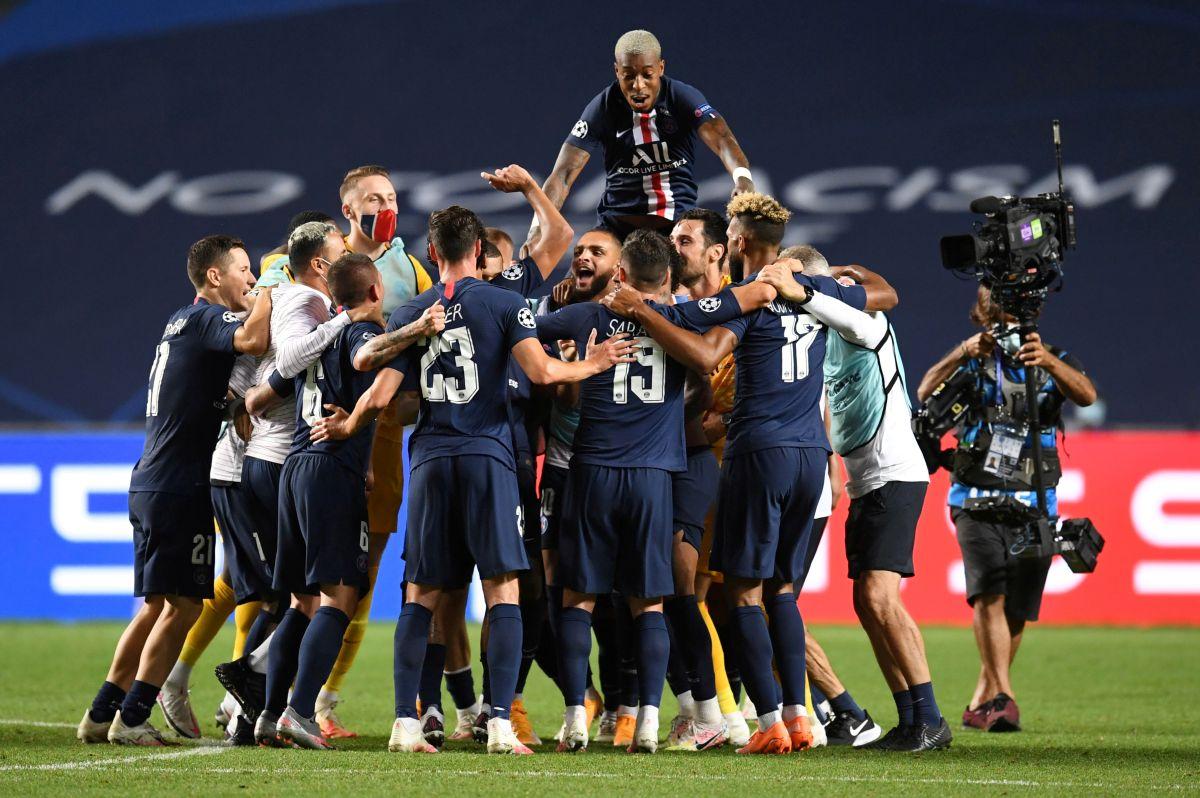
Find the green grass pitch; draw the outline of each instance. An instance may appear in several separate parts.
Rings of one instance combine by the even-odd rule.
[[[74,727],[102,677],[120,628],[117,624],[0,623],[0,795],[339,795],[380,794],[421,796],[504,795],[637,796],[844,794],[1024,794],[1041,790],[1078,794],[1200,793],[1200,631],[1032,627],[1022,649],[1015,676],[1025,732],[997,736],[959,729],[958,720],[978,670],[970,629],[928,628],[925,633],[938,696],[956,734],[951,751],[915,756],[827,748],[785,757],[737,757],[730,750],[633,756],[599,745],[579,755],[558,755],[547,745],[531,758],[488,757],[472,743],[453,744],[436,756],[396,755],[385,752],[392,714],[391,624],[373,624],[347,683],[339,711],[348,725],[363,734],[332,752],[219,748],[211,717],[221,694],[210,668],[229,653],[232,632],[227,628],[200,661],[193,679],[193,702],[209,740],[162,751],[81,745],[74,738]],[[894,709],[861,630],[849,627],[819,627],[814,630],[856,698],[884,724],[894,722]],[[558,726],[562,699],[536,668],[525,699],[537,730],[548,740]],[[664,726],[675,710],[668,696],[662,710]],[[152,720],[164,729],[158,709]]]

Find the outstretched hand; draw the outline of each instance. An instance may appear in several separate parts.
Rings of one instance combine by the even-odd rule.
[[[523,192],[532,187],[536,187],[536,182],[527,170],[516,164],[512,164],[498,169],[493,173],[481,172],[481,177],[487,181],[496,190],[507,193]]]

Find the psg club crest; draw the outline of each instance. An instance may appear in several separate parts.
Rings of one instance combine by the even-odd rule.
[[[672,116],[663,108],[656,116],[656,123],[659,133],[663,135],[670,135],[678,132],[678,125]]]

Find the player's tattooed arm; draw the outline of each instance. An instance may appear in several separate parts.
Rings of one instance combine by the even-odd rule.
[[[261,289],[255,300],[253,308],[243,324],[234,332],[233,343],[236,352],[258,356],[266,353],[270,342],[270,323],[272,306],[271,287]]]
[[[705,374],[712,372],[717,366],[733,349],[737,342],[736,336],[724,327],[714,327],[702,335],[675,325],[644,302],[639,293],[626,286],[622,286],[604,297],[600,302],[617,314],[638,322],[655,341],[672,357],[690,369]]]
[[[520,165],[512,164],[493,173],[484,172],[480,174],[493,188],[506,193],[521,192],[534,211],[536,221],[526,245],[526,255],[534,260],[543,279],[549,276],[570,245],[575,233],[559,209],[562,203],[554,204],[529,173]],[[532,234],[534,229],[538,231],[537,235]]]
[[[555,209],[561,209],[574,183],[590,158],[590,153],[583,149],[564,142],[561,148],[551,173],[541,188]],[[527,237],[526,245],[531,246],[536,230],[540,227],[536,218]]]
[[[596,332],[593,328],[588,339],[585,358],[569,363],[547,355],[536,339],[530,338],[522,340],[512,348],[512,354],[533,384],[543,385],[579,382],[607,370],[617,364],[634,362],[636,347],[627,334],[620,334],[609,337],[602,345],[595,345]]]
[[[403,374],[392,368],[381,368],[371,386],[360,396],[352,413],[347,413],[342,407],[332,404],[323,405],[330,415],[320,419],[311,426],[310,439],[314,442],[329,440],[344,440],[358,433],[376,419],[391,402],[402,382]]]
[[[377,336],[359,348],[353,359],[353,366],[360,371],[369,371],[377,369],[394,359],[417,340],[439,334],[445,327],[445,312],[440,300],[425,310],[416,320],[394,331]]]
[[[732,176],[737,168],[749,169],[749,162],[724,118],[718,117],[700,126],[698,133],[701,139],[717,156]],[[751,179],[740,175],[735,181],[731,196],[755,191],[755,186]]]

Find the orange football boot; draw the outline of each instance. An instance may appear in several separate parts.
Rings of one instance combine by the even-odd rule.
[[[614,738],[612,743],[614,747],[621,748],[627,748],[633,743],[637,720],[636,716],[632,715],[618,715],[616,722],[616,726]]]
[[[811,729],[810,721],[807,714],[802,714],[785,723],[790,736],[791,748],[795,752],[807,750],[813,747],[814,741],[814,736]]]
[[[781,721],[774,724],[766,730],[757,730],[746,745],[736,750],[737,754],[786,754],[792,752],[792,739],[786,726]]]

